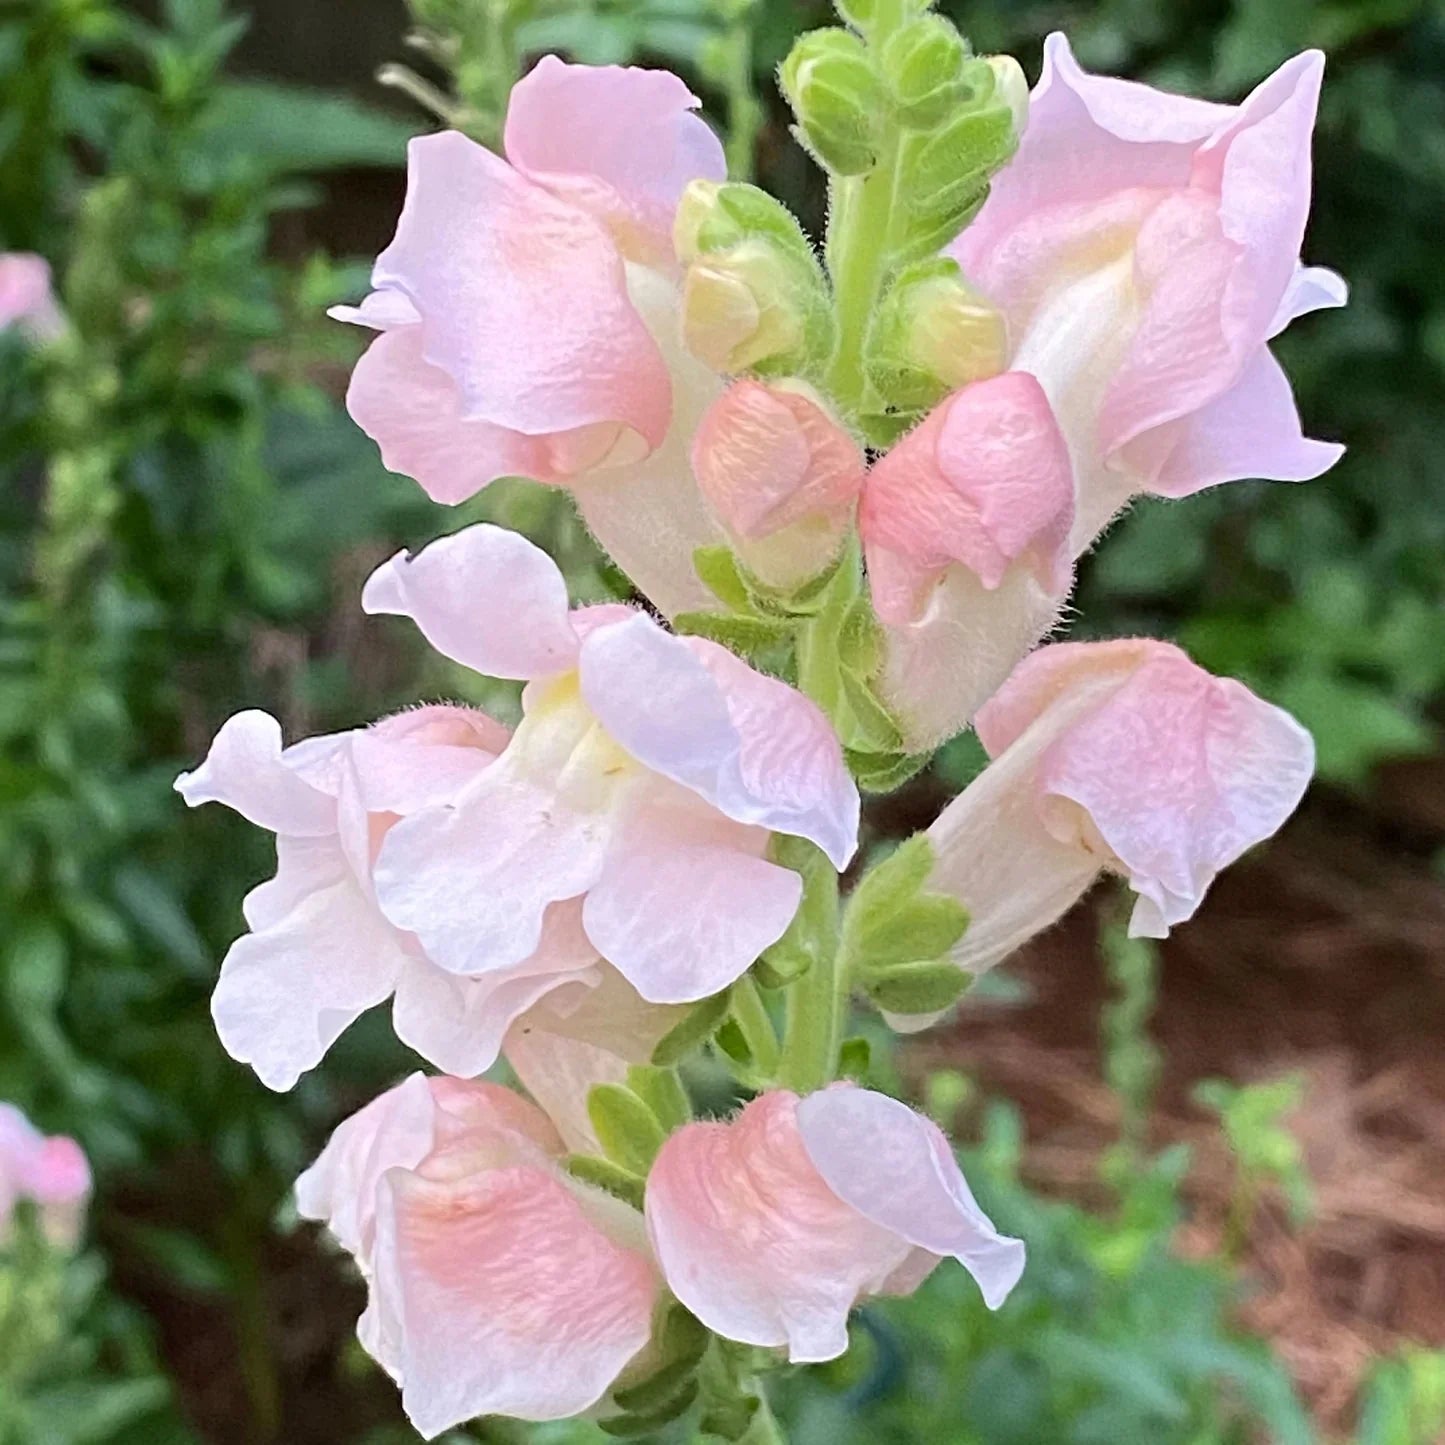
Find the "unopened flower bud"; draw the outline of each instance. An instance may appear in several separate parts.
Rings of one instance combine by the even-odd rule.
[[[882,70],[905,124],[923,130],[942,122],[967,91],[962,74],[970,50],[954,25],[943,17],[925,16],[898,30],[882,50]]]
[[[957,263],[946,258],[909,267],[886,294],[870,332],[867,362],[871,383],[892,407],[905,413],[929,409],[949,393],[1002,372],[1007,366],[1008,342],[1004,316],[968,286]]]
[[[871,170],[877,159],[878,132],[885,102],[884,90],[865,44],[855,35],[842,29],[823,29],[805,34],[796,44],[781,68],[780,82],[797,119],[796,134],[825,168],[840,176],[862,175]]]
[[[1021,137],[1026,129],[1029,114],[1030,94],[1027,80],[1018,61],[1010,55],[1001,54],[987,57],[987,63],[994,74],[995,94],[1001,102],[1007,106],[1013,118],[1016,137]]]

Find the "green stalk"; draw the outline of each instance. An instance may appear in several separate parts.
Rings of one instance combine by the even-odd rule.
[[[758,0],[723,0],[719,7],[725,23],[719,57],[718,74],[727,102],[727,135],[725,146],[729,176],[733,181],[750,182],[754,178],[758,137],[764,120],[764,110],[754,85],[754,48],[753,25]]]
[[[765,1079],[772,1079],[778,1067],[780,1054],[777,1034],[771,1017],[757,985],[750,975],[745,975],[733,985],[731,996],[731,1012],[747,1044],[757,1073]]]
[[[886,115],[876,166],[865,176],[833,178],[826,254],[835,292],[838,339],[828,378],[831,396],[846,412],[856,415],[864,402],[866,385],[862,359],[868,327],[882,288],[890,252],[903,133],[895,117]],[[878,16],[868,33],[869,47],[877,51],[906,20],[906,0],[880,0]]]

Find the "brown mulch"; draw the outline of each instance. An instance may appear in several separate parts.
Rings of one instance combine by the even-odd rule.
[[[1445,1345],[1445,868],[1445,761],[1388,769],[1369,803],[1327,795],[1316,799],[1270,848],[1222,877],[1198,917],[1164,946],[1159,1003],[1150,1032],[1162,1047],[1164,1071],[1151,1124],[1152,1143],[1189,1141],[1196,1152],[1188,1187],[1192,1211],[1180,1248],[1202,1254],[1220,1246],[1234,1177],[1218,1126],[1190,1097],[1194,1083],[1210,1076],[1250,1082],[1297,1071],[1308,1078],[1305,1100],[1291,1120],[1316,1187],[1316,1211],[1309,1226],[1295,1231],[1281,1200],[1268,1201],[1255,1218],[1245,1261],[1253,1287],[1242,1321],[1274,1341],[1326,1430],[1343,1436],[1353,1418],[1359,1383],[1371,1360],[1408,1342]],[[917,1064],[955,1064],[1022,1106],[1028,1128],[1027,1176],[1043,1190],[1094,1199],[1100,1151],[1116,1136],[1118,1107],[1101,1076],[1098,1025],[1106,988],[1094,937],[1095,911],[1085,905],[1008,966],[1033,992],[1026,1005],[974,1008],[947,1035],[915,1045]]]

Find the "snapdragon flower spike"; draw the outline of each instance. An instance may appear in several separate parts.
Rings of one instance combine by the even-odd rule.
[[[1057,620],[1072,581],[1069,542],[1074,516],[1074,480],[1068,449],[1041,386],[1026,373],[1009,372],[968,385],[948,398],[875,465],[865,484],[859,522],[874,609],[883,626],[884,654],[878,692],[901,727],[906,750],[922,752],[956,733]]]
[[[1123,876],[1136,895],[1130,934],[1159,938],[1193,915],[1218,872],[1276,831],[1298,805],[1313,772],[1313,740],[1292,717],[1233,680],[1213,677],[1173,645],[1151,640],[1050,644],[1029,656],[977,716],[977,732],[992,762],[927,830],[936,860],[926,888],[955,896],[969,911],[969,926],[951,955],[961,969],[982,973],[1063,914],[1105,870]]]
[[[332,314],[380,332],[354,371],[347,402],[352,417],[379,445],[388,468],[413,477],[435,501],[459,503],[499,477],[517,475],[570,488],[594,533],[639,587],[668,613],[707,606],[712,600],[692,569],[693,552],[719,539],[690,475],[689,450],[699,418],[723,390],[723,380],[687,354],[680,337],[681,275],[672,250],[671,228],[682,192],[693,179],[722,180],[726,168],[720,143],[695,110],[697,100],[678,77],[659,70],[570,65],[546,56],[512,93],[505,129],[506,160],[455,132],[417,138],[409,148],[407,195],[394,240],[375,262],[372,293],[359,308],[337,307]]]
[[[730,1121],[688,1124],[667,1139],[648,1178],[645,1213],[655,1254],[671,1291],[709,1328],[729,1339],[757,1346],[785,1346],[795,1364],[829,1360],[846,1352],[848,1313],[864,1297],[910,1294],[944,1257],[953,1256],[974,1276],[990,1309],[999,1307],[1023,1273],[1024,1245],[997,1233],[974,1199],[942,1133],[932,1122],[887,1096],[842,1083],[801,1099],[786,1090],[762,1094]]]
[[[582,926],[594,947],[651,1003],[679,1003],[707,997],[734,981],[783,933],[800,903],[801,879],[763,856],[773,831],[809,838],[842,869],[856,848],[859,799],[828,721],[808,699],[708,640],[674,637],[641,611],[616,605],[569,612],[565,583],[549,556],[515,534],[483,523],[434,543],[415,556],[400,554],[373,574],[363,594],[366,611],[409,616],[436,648],[457,663],[492,676],[526,679],[522,721],[499,760],[460,791],[395,823],[382,841],[374,873],[381,910],[395,926],[417,936],[430,959],[461,976],[513,965],[537,949],[548,907],[580,898]]]
[[[53,291],[50,266],[40,255],[23,252],[0,253],[0,333],[14,325],[34,341],[53,341],[66,331],[66,320]]]
[[[565,904],[551,910],[529,953],[465,977],[435,966],[414,936],[391,925],[376,905],[374,875],[377,850],[399,819],[444,803],[493,765],[508,745],[508,730],[476,709],[432,705],[386,719],[369,728],[310,740],[282,749],[279,723],[260,711],[238,713],[221,728],[202,767],[177,779],[177,789],[191,806],[217,800],[277,836],[277,875],[248,894],[242,908],[250,930],[228,950],[212,1000],[212,1014],[224,1047],[274,1089],[290,1089],[360,1014],[394,995],[393,1022],[398,1036],[437,1066],[465,1076],[480,1073],[496,1061],[507,1028],[543,995],[565,985],[593,985],[602,978],[597,956],[580,928],[580,908]]]
[[[996,178],[980,214],[951,248],[972,283],[1003,311],[1013,343],[1010,367],[1037,375],[1051,399],[1073,451],[1079,488],[1072,554],[1082,555],[1119,508],[1140,492],[1177,498],[1236,478],[1312,479],[1334,465],[1343,448],[1305,439],[1288,383],[1267,342],[1301,313],[1345,303],[1346,287],[1337,275],[1298,260],[1312,191],[1310,145],[1324,62],[1318,51],[1289,60],[1238,106],[1212,104],[1081,71],[1062,34],[1046,42],[1044,67],[1017,155]]]
[[[42,1230],[54,1245],[69,1248],[78,1240],[92,1181],[88,1160],[75,1140],[65,1136],[45,1136],[14,1105],[0,1102],[0,1245],[10,1233],[15,1209],[23,1200],[35,1204]]]
[[[630,1207],[568,1176],[559,1163],[564,1146],[544,1113],[519,1095],[494,1084],[414,1075],[342,1123],[315,1164],[298,1180],[296,1196],[301,1216],[324,1222],[344,1249],[355,1257],[370,1294],[358,1331],[362,1344],[400,1385],[406,1415],[428,1440],[477,1416],[497,1414],[532,1421],[568,1418],[596,1406],[631,1359],[648,1344],[659,1285],[640,1217]]]
[[[781,590],[799,586],[823,572],[834,561],[853,522],[866,466],[861,448],[812,388],[802,381],[765,381],[745,378],[735,381],[702,419],[693,446],[693,471],[704,498],[725,528],[734,551],[759,579]]]

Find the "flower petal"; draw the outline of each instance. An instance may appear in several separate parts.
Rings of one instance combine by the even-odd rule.
[[[978,1206],[944,1136],[937,1126],[900,1102],[873,1091],[845,1085],[818,1092],[798,1102],[798,1130],[808,1157],[833,1193],[865,1217],[933,1255],[954,1257],[974,1276],[990,1309],[999,1308],[1022,1274],[1026,1255],[1022,1242],[1000,1235]]]
[[[505,127],[504,148],[508,159],[522,174],[611,224],[623,241],[634,240],[647,256],[672,259],[672,221],[684,188],[694,179],[725,180],[726,164],[720,140],[695,112],[700,102],[678,77],[666,71],[625,67],[572,65],[548,54],[512,90]]]
[[[301,779],[283,763],[280,723],[262,711],[235,713],[220,729],[204,762],[196,770],[179,775],[174,786],[190,807],[212,801],[224,803],[252,823],[274,832],[303,836],[322,836],[336,831],[335,801]]]
[[[486,676],[526,680],[570,669],[577,655],[577,638],[570,621],[566,583],[549,555],[519,534],[491,524],[478,524],[435,541],[414,556],[402,551],[375,571],[363,589],[363,610],[410,617],[433,646],[446,657]]]
[[[381,1189],[373,1290],[396,1320],[395,1358],[387,1362],[401,1381],[407,1417],[428,1440],[476,1416],[496,1414],[536,1421],[569,1418],[595,1405],[650,1336],[656,1279],[644,1255],[618,1244],[592,1222],[564,1183],[539,1167],[514,1166],[447,1180],[399,1170],[388,1173]]]

